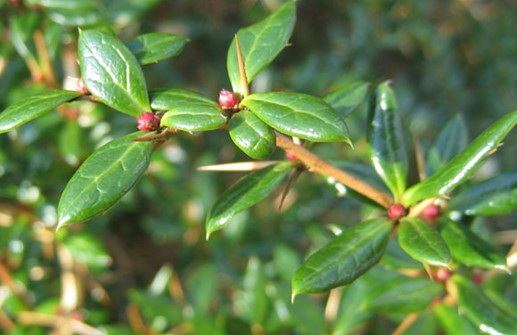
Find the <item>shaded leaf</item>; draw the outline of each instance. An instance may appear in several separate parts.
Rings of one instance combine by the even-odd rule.
[[[255,93],[246,97],[241,103],[252,111],[257,117],[270,126],[283,133],[289,135],[316,142],[324,142],[345,141],[350,143],[348,131],[344,122],[337,112],[329,105],[321,99],[308,95],[299,93],[277,92],[270,92],[268,93]]]
[[[407,169],[408,165],[402,128],[399,111],[397,109],[395,95],[386,81],[378,86],[374,95],[368,118],[368,130],[367,134],[369,144],[370,158],[375,169],[397,199],[401,196],[406,187]]]
[[[456,335],[475,334],[479,334],[474,325],[467,320],[466,318],[459,314],[457,308],[450,307],[442,303],[441,303],[433,307],[433,313],[439,322],[445,332],[446,335]]]
[[[398,233],[399,242],[402,249],[415,259],[421,262],[430,264],[436,266],[449,267],[448,263],[450,259],[450,254],[446,244],[440,234],[423,221],[417,218],[403,218],[400,223]]]
[[[293,295],[308,293],[321,293],[336,287],[351,283],[378,262],[382,256],[389,240],[389,235],[392,228],[391,222],[385,218],[376,218],[346,229],[329,243],[310,256],[296,272],[292,280],[292,289]]]
[[[59,24],[73,26],[80,26],[93,25],[101,22],[103,18],[100,9],[99,11],[100,2],[96,0],[28,0],[27,4],[40,6],[44,8],[50,18]]]
[[[56,90],[36,94],[25,98],[11,105],[0,114],[0,134],[16,128],[55,109],[55,108],[61,104],[79,97],[81,94],[77,92],[62,90]]]
[[[146,111],[150,111],[149,101],[144,76],[139,64],[135,57],[122,42],[115,37],[104,32],[93,30],[87,30],[80,33],[78,45],[78,51],[82,76],[84,83],[93,96],[107,105],[119,111],[130,115],[137,116]]]
[[[461,115],[457,115],[447,123],[439,133],[435,140],[427,152],[425,161],[426,165],[426,175],[430,176],[440,169],[449,161],[462,152],[468,146],[468,134],[466,125],[464,119]]]
[[[476,170],[483,161],[499,144],[507,135],[517,122],[517,110],[504,116],[479,135],[465,150],[450,161],[432,176],[417,184],[408,189],[404,194],[404,204],[409,205],[423,199],[438,196],[444,196],[469,178],[472,173]]]
[[[346,117],[350,113],[362,102],[364,101],[366,96],[368,92],[369,83],[360,81],[348,84],[333,91],[324,97],[324,100],[336,110],[342,117]]]
[[[226,117],[222,114],[222,110],[216,102],[200,94],[186,90],[180,89],[169,89],[167,90],[153,92],[151,95],[151,105],[153,110],[164,111],[165,113],[161,120],[161,125],[189,132],[198,131],[204,131],[218,129],[226,123]]]
[[[266,279],[264,273],[264,269],[257,257],[251,257],[248,262],[245,274],[243,280],[242,289],[236,293],[235,300],[236,309],[241,317],[252,324],[263,324],[270,307],[268,298],[266,294]]]
[[[368,298],[364,300],[361,308],[369,311],[398,314],[406,314],[423,311],[427,308],[434,298],[443,293],[443,288],[440,284],[424,278],[416,278],[399,275],[394,278],[379,285],[370,288]]]
[[[249,111],[244,110],[232,116],[229,122],[229,133],[232,140],[241,150],[249,156],[255,159],[262,159],[272,154],[276,147],[274,131],[266,124]]]
[[[140,64],[144,64],[155,63],[162,60],[179,55],[183,50],[188,40],[185,38],[177,35],[165,33],[150,33],[137,36],[126,44],[129,49],[136,57]]]
[[[468,215],[497,215],[510,214],[517,209],[517,172],[503,173],[468,188],[459,194],[454,196],[452,200],[448,203],[448,208],[452,211],[460,211]]]
[[[296,18],[296,10],[295,1],[288,1],[275,12],[263,20],[253,25],[238,31],[237,34],[243,57],[246,76],[249,84],[254,79],[256,75],[266,68],[287,45],[293,30]],[[235,40],[233,40],[228,50],[227,61],[227,69],[230,81],[234,92],[244,93],[244,88],[242,87],[237,57]]]
[[[506,258],[496,248],[471,231],[463,225],[452,221],[443,222],[443,226],[441,233],[449,248],[452,258],[465,265],[491,269],[502,269],[507,271]]]
[[[461,311],[466,317],[478,327],[481,332],[489,334],[517,334],[517,320],[496,305],[477,287],[473,283],[467,279],[456,274],[452,279],[458,292],[459,299],[458,304]]]
[[[86,221],[102,213],[111,207],[125,194],[131,189],[146,170],[149,164],[153,143],[149,141],[145,142],[134,142],[133,139],[142,136],[142,132],[137,132],[116,139],[106,144],[93,153],[80,167],[69,181],[60,199],[58,207],[58,227],[68,224]]]
[[[224,192],[212,208],[207,218],[206,224],[207,236],[215,231],[220,229],[234,216],[259,202],[275,190],[277,186],[286,175],[291,167],[291,163],[282,162],[251,173],[241,179],[229,189]]]

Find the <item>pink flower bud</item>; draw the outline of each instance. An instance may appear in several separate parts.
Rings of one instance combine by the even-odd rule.
[[[439,207],[433,204],[432,204],[423,209],[423,210],[421,214],[423,218],[433,222],[434,221],[435,221],[440,214],[440,210]]]
[[[150,112],[144,112],[141,116],[137,117],[136,122],[137,120],[137,128],[142,131],[152,131],[157,130],[160,126],[160,121],[161,117]]]
[[[220,106],[224,109],[237,109],[239,105],[240,101],[239,97],[234,93],[230,91],[224,89],[220,91],[219,98],[219,102]]]
[[[289,151],[286,151],[285,154],[286,158],[294,162],[296,162],[297,161],[297,157],[294,155],[295,154]]]
[[[387,213],[388,217],[393,220],[397,220],[404,216],[406,214],[406,210],[405,209],[402,205],[398,204],[393,204],[388,208]]]

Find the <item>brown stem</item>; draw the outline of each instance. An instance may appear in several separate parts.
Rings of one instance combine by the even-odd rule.
[[[298,160],[302,162],[306,166],[309,171],[322,174],[331,177],[357,192],[365,196],[386,208],[390,206],[393,202],[393,200],[390,196],[342,170],[319,157],[303,147],[295,144],[286,136],[277,132],[276,133],[276,145],[281,148],[294,154]]]
[[[40,30],[34,31],[34,39],[40,62],[41,70],[44,77],[44,81],[51,87],[55,87],[57,86],[54,72],[47,45],[43,34]]]

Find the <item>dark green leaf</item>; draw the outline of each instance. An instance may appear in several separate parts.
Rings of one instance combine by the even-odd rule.
[[[241,150],[249,156],[255,159],[262,159],[272,154],[276,147],[275,140],[275,133],[268,125],[263,122],[252,113],[245,110],[234,115],[229,122],[229,133],[232,140]]]
[[[459,298],[458,304],[463,314],[480,329],[483,333],[492,334],[517,334],[517,320],[495,305],[491,300],[487,298],[485,294],[469,280],[456,274],[452,279],[457,289]]]
[[[111,141],[92,154],[79,168],[69,182],[62,194],[58,208],[58,227],[69,224],[88,220],[112,207],[119,199],[131,189],[148,167],[153,146],[153,142],[134,142],[133,139],[143,135],[139,131]]]
[[[374,95],[368,119],[368,138],[370,154],[370,158],[377,172],[392,192],[396,199],[400,197],[406,188],[407,166],[408,165],[399,112],[396,106],[395,95],[386,81],[378,86]]]
[[[316,142],[326,142],[343,141],[350,142],[347,129],[345,123],[333,108],[321,99],[309,95],[298,93],[276,92],[271,92],[267,93],[258,93],[252,94],[245,98],[241,103],[252,111],[257,117],[270,126],[285,134]]]
[[[183,50],[187,42],[186,38],[177,35],[165,33],[147,33],[139,36],[127,43],[127,46],[131,52],[135,55],[140,64],[144,64],[155,63],[161,60],[179,55]]]
[[[466,318],[459,314],[457,308],[450,307],[442,303],[441,303],[433,307],[433,313],[436,317],[445,332],[446,335],[460,335],[471,334],[475,335],[480,333],[476,329]]]
[[[465,150],[450,161],[441,169],[429,178],[413,186],[404,193],[404,204],[409,205],[423,199],[438,196],[444,196],[466,180],[479,166],[483,161],[499,144],[507,135],[517,122],[517,110],[504,116],[493,124],[476,138]]]
[[[93,0],[28,0],[27,2],[31,5],[35,5],[43,7],[46,11],[49,17],[56,22],[63,25],[80,26],[92,25],[98,23],[102,20],[102,15],[99,9],[100,4],[99,1]]]
[[[251,26],[239,30],[237,34],[243,55],[246,75],[249,84],[254,79],[256,75],[266,68],[287,45],[293,30],[296,18],[296,12],[295,1],[289,1],[274,13],[265,19]],[[237,59],[235,39],[229,47],[227,58],[227,67],[228,73],[234,92],[244,93],[241,81]]]
[[[424,278],[415,278],[399,275],[393,279],[385,282],[370,289],[368,298],[363,303],[361,307],[363,309],[378,312],[398,314],[406,314],[423,311],[427,308],[434,298],[443,293],[443,288],[440,284]]]
[[[80,33],[78,45],[78,51],[83,81],[92,95],[107,105],[119,111],[130,115],[137,116],[146,111],[150,111],[149,101],[144,76],[139,64],[135,57],[122,42],[115,37],[104,32],[93,30],[87,30]]]
[[[309,257],[302,266],[296,272],[292,280],[292,289],[293,295],[308,293],[321,293],[336,287],[351,283],[378,262],[382,256],[389,240],[389,235],[393,224],[385,218],[378,218],[363,222],[350,228],[346,229],[329,243]]]
[[[11,105],[0,114],[0,134],[11,130],[45,114],[51,111],[61,104],[74,99],[81,95],[80,93],[71,91],[58,90],[36,94],[28,97]]]
[[[448,263],[450,259],[450,254],[448,249],[440,234],[423,221],[417,218],[405,218],[401,220],[398,232],[399,243],[402,249],[415,259],[421,262],[430,264],[436,266],[448,267]]]
[[[186,90],[180,89],[170,89],[166,90],[153,92],[151,96],[151,105],[153,110],[166,111],[161,120],[161,125],[189,132],[198,131],[204,131],[218,129],[226,123],[226,119],[217,103],[200,94]]]
[[[443,222],[443,227],[441,233],[449,248],[452,258],[466,265],[490,269],[502,269],[507,271],[506,259],[496,248],[471,231],[463,225],[452,221]]]
[[[484,181],[469,188],[454,197],[448,204],[448,208],[452,211],[460,211],[468,215],[495,215],[510,214],[517,209],[517,172],[503,173]]]
[[[468,140],[467,127],[463,118],[461,115],[457,115],[447,123],[439,133],[437,137],[427,152],[425,161],[426,165],[426,175],[430,176],[440,169],[449,161],[462,152],[468,146]]]
[[[170,297],[163,295],[157,295],[144,291],[133,290],[129,292],[129,298],[132,303],[137,305],[140,311],[142,311],[143,316],[152,324],[164,323],[169,327],[178,324],[182,319],[182,314],[181,309]]]
[[[335,90],[330,93],[323,99],[336,110],[337,110],[342,117],[346,117],[350,113],[362,102],[363,102],[368,92],[369,83],[363,82],[355,82],[346,85]]]
[[[215,231],[220,229],[234,216],[259,202],[275,190],[277,186],[287,173],[291,167],[291,163],[279,163],[249,174],[241,179],[229,189],[223,193],[219,199],[212,208],[207,218],[206,226],[207,236]]]

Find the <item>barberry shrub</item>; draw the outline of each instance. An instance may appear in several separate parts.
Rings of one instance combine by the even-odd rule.
[[[130,329],[108,325],[109,318],[95,317],[95,307],[70,299],[70,286],[82,278],[91,278],[79,264],[87,264],[91,272],[108,265],[97,239],[83,237],[72,229],[111,210],[145,175],[156,156],[172,141],[189,139],[200,133],[217,130],[217,136],[227,136],[243,154],[254,159],[246,164],[250,171],[221,194],[205,217],[206,246],[219,237],[216,232],[235,223],[239,214],[264,201],[272,201],[271,194],[280,190],[282,207],[301,174],[322,176],[320,187],[332,186],[342,196],[339,201],[357,201],[368,210],[358,211],[356,222],[346,217],[332,226],[323,242],[297,255],[277,249],[283,266],[293,270],[279,273],[290,278],[290,287],[267,280],[260,257],[250,257],[236,305],[240,319],[250,324],[251,334],[282,333],[288,328],[303,329],[298,313],[308,313],[324,300],[326,314],[314,311],[314,322],[305,333],[347,334],[381,314],[393,321],[395,334],[517,334],[515,303],[507,299],[516,288],[510,274],[515,265],[515,250],[503,250],[475,231],[474,218],[510,214],[517,208],[517,172],[506,172],[476,184],[469,179],[489,156],[495,154],[517,121],[517,110],[502,116],[467,144],[456,139],[465,135],[464,121],[458,117],[445,124],[427,151],[409,155],[410,147],[419,148],[418,139],[413,144],[403,126],[395,92],[388,81],[372,84],[361,82],[335,87],[322,97],[289,91],[252,92],[252,81],[288,46],[296,19],[296,2],[288,1],[275,12],[258,23],[238,31],[228,49],[226,66],[232,90],[222,89],[217,97],[178,87],[149,89],[142,66],[180,55],[188,40],[176,35],[157,33],[141,35],[126,43],[107,28],[97,29],[93,23],[77,32],[77,50],[80,78],[73,87],[58,88],[41,51],[33,56],[22,21],[30,18],[15,18],[10,33],[19,42],[16,46],[36,80],[47,86],[13,102],[0,115],[0,131],[15,140],[25,126],[59,112],[72,130],[84,106],[105,105],[109,112],[125,114],[136,130],[109,140],[82,161],[80,144],[70,149],[71,162],[78,166],[59,196],[56,217],[45,232],[54,242],[60,264],[62,295],[57,308],[49,312],[41,295],[33,302],[26,286],[19,290],[8,274],[18,266],[11,253],[3,254],[1,274],[3,293],[0,327],[19,334],[37,327],[51,327],[72,333],[97,334],[102,327],[113,335],[131,333]],[[205,321],[209,301],[187,301],[176,276],[167,266],[160,270],[148,291],[133,290],[128,307],[130,326],[135,333],[199,333],[238,334],[231,316],[222,314],[214,318],[224,321]],[[368,105],[365,132],[369,162],[354,162],[347,158],[329,160],[313,148],[328,145],[339,149],[340,154],[354,150],[346,121],[361,103]],[[205,295],[190,294],[201,299],[214,296],[215,267],[207,267],[197,274],[196,288],[211,291]],[[16,240],[16,233],[30,218],[13,214],[14,221],[6,225],[2,247]],[[54,16],[57,10],[44,2],[34,1]],[[92,281],[92,293],[109,295]],[[195,313],[179,309],[190,304]],[[84,19],[98,20],[93,11]],[[234,166],[220,165],[211,168],[228,169]],[[420,164],[414,164],[409,157],[415,157]],[[47,40],[52,32],[47,26]],[[286,152],[280,158],[276,151]]]

